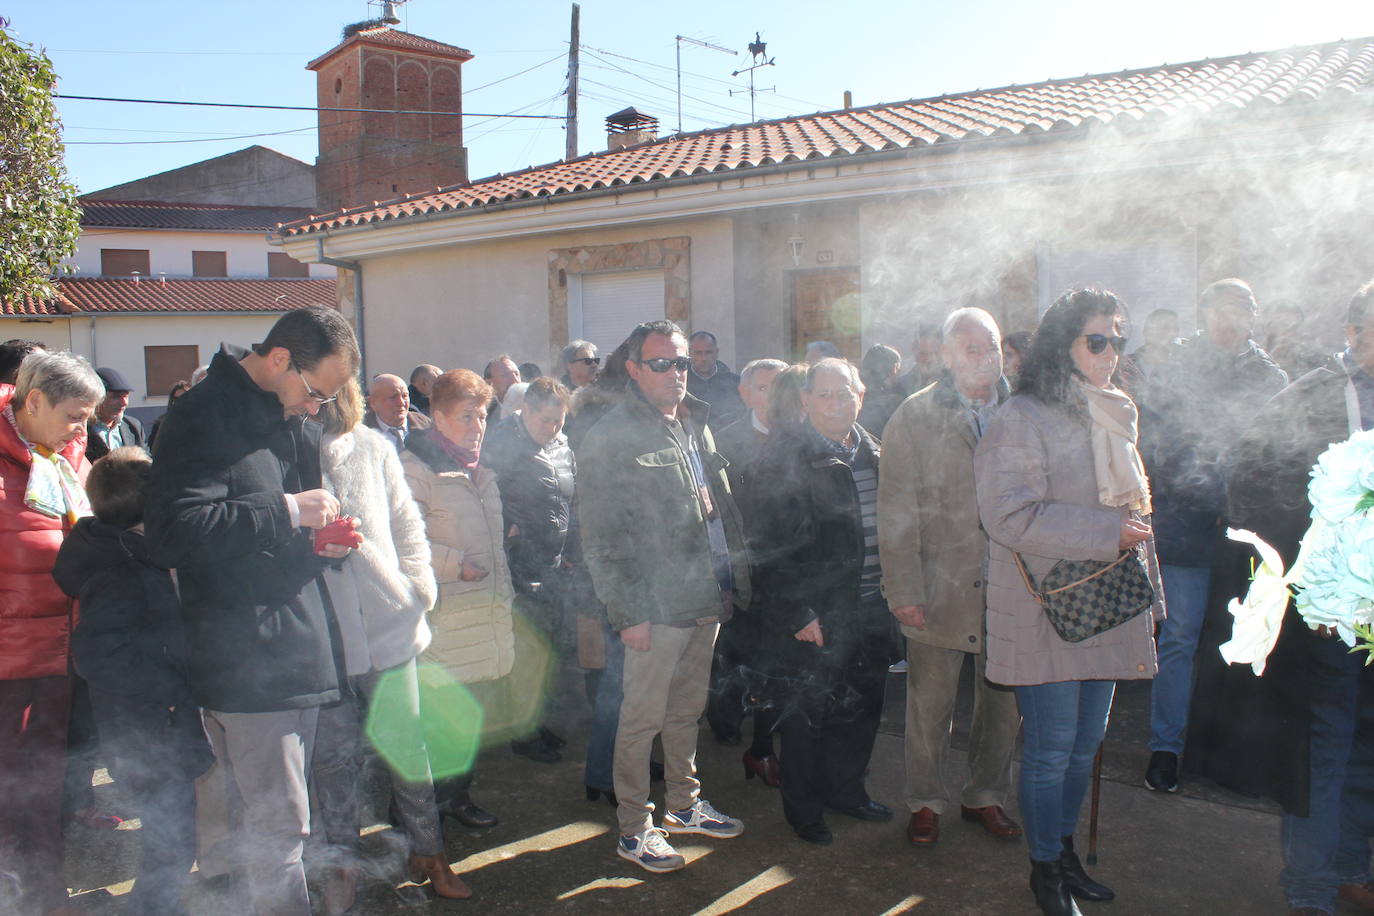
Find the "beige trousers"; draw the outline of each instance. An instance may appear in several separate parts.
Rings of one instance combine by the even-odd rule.
[[[649,763],[654,737],[660,735],[664,756],[666,810],[673,811],[691,807],[700,792],[695,765],[699,720],[705,710],[713,648],[719,625],[712,624],[681,628],[653,623],[648,651],[625,650],[623,693],[614,753],[614,787],[618,801],[618,819],[622,835],[636,835],[653,826],[653,804],[649,801],[650,785]]]
[[[960,673],[968,653],[932,646],[907,638],[908,660],[905,751],[906,775],[906,801],[911,812],[927,807],[942,815],[952,803],[947,781],[946,764]],[[985,677],[985,654],[974,654],[975,695],[969,742],[969,776],[961,791],[961,803],[967,807],[1005,806],[1011,787],[1011,762],[1021,721],[1014,691],[990,684]]]

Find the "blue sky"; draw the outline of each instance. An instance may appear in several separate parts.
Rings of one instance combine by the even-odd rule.
[[[738,50],[739,56],[683,45],[683,128],[691,130],[749,121],[749,99],[728,92],[748,85],[730,74],[748,61],[745,46],[759,31],[777,65],[758,72],[757,85],[778,91],[758,94],[757,117],[766,118],[838,108],[847,89],[859,105],[1374,35],[1374,3],[1314,0],[1303,5],[1161,0],[1146,4],[1109,4],[1096,0],[966,0],[962,3],[778,0],[667,4],[608,0],[585,0],[580,7],[583,56],[580,152],[604,146],[603,118],[630,104],[658,116],[665,132],[677,126],[674,61],[677,34]],[[303,65],[338,42],[341,26],[376,14],[363,0],[295,0],[287,3],[54,0],[1,11],[16,37],[47,49],[59,72],[61,92],[86,95],[313,106],[315,77]],[[94,190],[259,143],[311,162],[317,154],[313,113],[202,109],[65,100],[61,104],[70,176],[82,190]],[[564,0],[520,0],[503,4],[412,0],[401,8],[402,29],[473,50],[475,58],[464,67],[465,112],[562,114],[570,4]],[[561,121],[467,119],[464,124],[473,178],[560,159],[565,143]]]

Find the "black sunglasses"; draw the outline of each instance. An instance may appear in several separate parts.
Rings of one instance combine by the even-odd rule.
[[[1119,336],[1110,336],[1098,334],[1084,334],[1084,338],[1088,349],[1094,355],[1101,354],[1109,344],[1119,354],[1123,354],[1127,341],[1126,337]]]
[[[677,357],[675,358],[653,358],[635,361],[642,365],[646,365],[655,373],[666,373],[671,369],[684,373],[690,365],[691,361],[688,357]]]
[[[601,362],[601,357],[585,357],[571,360],[572,363],[581,363],[587,366],[599,366]]]

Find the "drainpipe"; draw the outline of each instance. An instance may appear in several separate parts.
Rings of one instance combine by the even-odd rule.
[[[363,281],[362,266],[360,261],[339,259],[325,256],[323,246],[324,238],[317,238],[317,262],[353,271],[355,301],[357,312],[357,339],[360,355],[360,373],[363,380],[368,379],[366,358]]]

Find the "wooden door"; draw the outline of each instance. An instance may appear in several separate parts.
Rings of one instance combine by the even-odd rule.
[[[790,320],[790,341],[794,360],[803,358],[807,343],[818,340],[827,340],[837,345],[845,357],[857,363],[861,357],[861,317],[859,274],[857,267],[819,270],[799,271],[792,273],[792,298]]]

